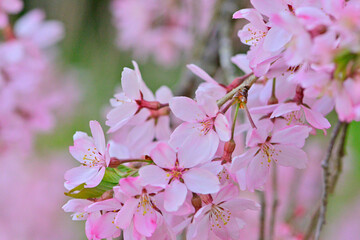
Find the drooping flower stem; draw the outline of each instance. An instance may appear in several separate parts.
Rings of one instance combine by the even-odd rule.
[[[235,109],[235,113],[234,115],[232,127],[231,132],[231,140],[235,139],[234,138],[234,134],[236,122],[240,106],[240,102],[239,101],[236,105]]]

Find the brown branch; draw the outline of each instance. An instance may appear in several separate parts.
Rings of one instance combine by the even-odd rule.
[[[276,220],[277,211],[278,203],[278,198],[277,173],[277,169],[275,163],[272,168],[272,206],[271,210],[270,229],[270,235],[269,233],[270,240],[274,239],[274,235]]]
[[[265,238],[265,229],[266,211],[266,202],[265,195],[263,191],[257,191],[259,195],[261,207],[260,218],[259,238],[259,240],[264,240]]]
[[[219,108],[223,105],[229,100],[233,98],[236,93],[246,88],[248,88],[248,89],[255,83],[258,78],[253,75],[251,75],[238,86],[228,93],[222,98],[217,101]]]
[[[148,159],[120,159],[113,157],[110,160],[109,167],[112,168],[116,168],[120,165],[126,163],[136,163],[141,162],[148,163],[152,163],[152,160]]]
[[[319,240],[321,232],[323,226],[326,222],[326,214],[329,194],[333,191],[337,182],[338,177],[339,173],[339,168],[335,169],[335,175],[331,177],[331,161],[335,144],[342,129],[343,133],[341,135],[339,146],[340,147],[336,154],[335,159],[338,162],[342,161],[342,157],[344,156],[344,152],[343,148],[345,147],[345,141],[347,129],[347,123],[339,121],[334,128],[332,134],[325,158],[322,163],[323,173],[323,190],[319,212],[319,215],[316,228],[315,235],[315,240]],[[342,166],[342,164],[338,164],[338,166]]]

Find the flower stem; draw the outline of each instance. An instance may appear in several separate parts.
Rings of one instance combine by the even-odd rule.
[[[234,138],[234,134],[236,122],[240,106],[240,102],[239,102],[236,104],[234,117],[231,131],[231,140],[235,139]]]

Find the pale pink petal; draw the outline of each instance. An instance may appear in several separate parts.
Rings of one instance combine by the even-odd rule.
[[[265,157],[263,157],[263,153],[259,152],[255,157],[250,163],[247,170],[247,174],[246,178],[248,190],[252,192],[256,189],[257,189],[263,186],[266,181],[267,178],[269,173],[270,165]]]
[[[141,167],[139,171],[139,175],[141,180],[141,182],[144,186],[147,185],[157,186],[165,188],[169,181],[169,177],[167,177],[167,173],[163,170],[157,166],[153,165],[149,165],[147,166]]]
[[[92,188],[97,186],[98,185],[99,185],[103,178],[105,173],[105,169],[106,169],[105,167],[101,167],[100,169],[95,176],[87,181],[86,182],[85,188]]]
[[[128,68],[124,68],[121,79],[122,88],[126,95],[128,97],[131,99],[140,99],[140,85],[138,77],[135,71],[131,69]]]
[[[173,112],[175,116],[184,121],[191,122],[197,122],[202,120],[206,118],[206,114],[205,113],[194,100],[191,99],[186,97],[175,97],[170,100],[170,108],[172,112]]]
[[[63,205],[62,209],[66,212],[84,212],[86,207],[93,203],[93,202],[86,199],[71,199],[64,205]]]
[[[190,168],[198,164],[206,162],[211,160],[217,150],[219,143],[219,138],[215,132],[216,131],[211,130],[207,134],[202,136],[197,134],[188,137],[185,142],[182,146],[178,151],[178,158],[180,167]]]
[[[139,202],[139,200],[134,198],[130,198],[125,202],[123,207],[120,210],[117,215],[115,219],[115,225],[123,229],[127,228],[130,224],[135,212]]]
[[[301,149],[297,148],[298,147],[287,145],[276,145],[275,148],[278,155],[274,157],[277,161],[277,163],[283,166],[288,167],[293,167],[301,169],[305,168],[308,160],[306,153]]]
[[[261,13],[269,17],[273,14],[280,12],[284,10],[285,10],[285,6],[282,3],[282,1],[276,0],[269,2],[271,1],[265,0],[251,0],[251,3],[254,7],[256,9]]]
[[[85,232],[88,239],[97,240],[99,240],[99,238],[97,238],[96,225],[101,216],[100,212],[96,212],[91,214],[90,214],[86,222],[85,228]]]
[[[232,216],[237,217],[242,217],[244,216],[244,212],[242,211],[249,210],[260,210],[260,205],[251,200],[240,198],[237,197],[229,200],[224,203],[220,205],[223,206],[230,210],[232,214]]]
[[[176,154],[175,151],[167,144],[162,142],[158,144],[157,145],[150,153],[151,158],[152,158],[156,165],[163,168],[172,169],[175,165],[176,158]]]
[[[155,136],[155,121],[154,119],[150,119],[144,123],[138,125],[132,128],[127,137],[126,142],[129,146],[145,146],[153,141],[153,140]]]
[[[96,146],[98,151],[103,154],[105,153],[105,140],[104,133],[100,124],[96,121],[90,121],[90,127],[92,135],[94,140],[95,146]]]
[[[140,186],[141,180],[138,178],[140,177],[126,177],[128,178],[124,178],[120,179],[119,183],[121,192],[128,196],[134,196],[138,195],[141,191],[142,187]]]
[[[271,143],[277,143],[289,145],[289,144],[294,145],[300,148],[304,146],[306,138],[309,136],[309,133],[312,129],[306,126],[296,125],[291,127],[290,127],[277,131],[274,132],[271,139]]]
[[[306,107],[301,108],[303,109],[307,122],[312,126],[318,129],[326,129],[331,127],[331,126],[328,120],[320,113],[312,110]]]
[[[232,173],[234,173],[246,167],[249,163],[254,157],[256,152],[259,150],[259,147],[254,147],[256,148],[251,148],[242,154],[238,156],[236,156],[232,159],[231,168],[230,168]]]
[[[98,172],[98,168],[90,168],[82,166],[74,168],[73,168],[65,172],[64,178],[65,178],[67,184],[75,185],[76,186],[86,182],[90,179],[94,178],[97,174]]]
[[[225,141],[226,142],[230,140],[231,135],[231,131],[228,120],[227,119],[223,114],[218,114],[216,118],[214,123],[217,134],[218,134],[221,141]]]
[[[231,58],[232,63],[233,63],[246,74],[253,72],[249,66],[249,61],[246,54],[238,54]]]
[[[113,222],[114,222],[114,220],[116,213],[112,212],[108,212],[108,213],[103,214],[98,221],[96,225],[96,229],[97,235],[99,238],[99,239],[103,239],[107,238],[107,239],[111,238],[115,238],[115,237],[120,235],[121,232],[119,228],[117,228]]]
[[[214,85],[218,85],[220,84],[210,76],[202,69],[194,64],[188,64],[187,67],[189,70],[202,79],[209,83],[216,84]]]
[[[162,116],[158,118],[157,121],[155,128],[155,136],[157,140],[165,140],[165,141],[169,140],[170,136],[172,132],[170,128],[170,120],[169,116]]]
[[[142,211],[137,212],[136,210],[134,217],[134,227],[136,231],[143,235],[147,237],[150,237],[154,232],[156,228],[157,224],[157,218],[156,211],[153,209],[147,209],[146,213]]]
[[[195,127],[193,123],[189,123],[183,122],[185,123],[180,124],[173,132],[170,137],[169,144],[170,146],[176,150],[180,150],[179,149],[184,143],[188,137],[198,133],[198,131]]]
[[[122,207],[121,203],[117,200],[113,198],[112,199],[108,199],[98,202],[92,203],[91,205],[87,206],[86,211],[89,212],[101,211],[101,210],[105,211],[109,211],[118,210]]]
[[[197,102],[201,107],[203,109],[207,116],[211,117],[215,117],[219,110],[218,106],[216,102],[216,99],[211,96],[207,94],[197,94],[197,99],[196,97]]]
[[[275,26],[268,31],[268,32],[264,40],[264,46],[263,44],[264,50],[268,51],[275,52],[279,50],[283,47],[291,40],[292,36],[292,34],[282,28]]]
[[[165,190],[164,199],[164,207],[167,211],[172,212],[176,211],[178,210],[180,206],[182,206],[186,198],[187,192],[187,188],[184,184],[177,180],[173,180],[170,184]]]
[[[273,112],[270,118],[278,117],[291,112],[300,110],[301,107],[295,103],[286,103],[282,104],[279,104],[278,106]]]
[[[138,109],[138,105],[136,103],[130,102],[129,103],[125,103],[118,106],[113,109],[107,114],[107,118],[106,125],[110,126],[109,133],[114,132],[119,129],[127,123],[130,119],[130,118],[134,116]]]
[[[182,176],[187,187],[190,191],[203,194],[215,193],[219,191],[220,189],[220,184],[217,176],[206,170],[198,168],[193,168],[186,171],[188,172],[183,173],[183,176]]]
[[[156,94],[156,100],[164,104],[169,103],[169,102],[173,96],[173,95],[170,89],[166,86],[162,86],[156,91],[155,96]]]

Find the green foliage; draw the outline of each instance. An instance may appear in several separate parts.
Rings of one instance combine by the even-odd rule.
[[[131,169],[125,166],[121,165],[116,169],[112,168],[107,168],[105,172],[105,174],[100,184],[97,186],[93,188],[87,188],[85,187],[85,183],[78,186],[72,189],[68,192],[63,193],[67,196],[74,198],[83,199],[96,198],[101,197],[103,193],[107,191],[112,189],[114,186],[118,185],[120,179],[126,177],[131,173]]]

